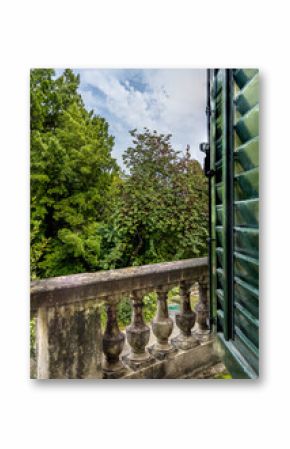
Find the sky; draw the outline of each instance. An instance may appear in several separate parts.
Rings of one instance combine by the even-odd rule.
[[[116,138],[112,156],[116,158],[119,164],[123,167],[122,156],[127,147],[131,145],[131,137],[127,131],[137,128],[139,132],[145,127],[158,132],[172,134],[172,147],[183,152],[187,145],[190,145],[192,158],[203,161],[203,155],[199,150],[199,144],[207,140],[206,131],[206,70],[200,69],[81,69],[73,71],[80,74],[80,83],[79,90],[87,108],[106,118],[109,124],[109,131]]]

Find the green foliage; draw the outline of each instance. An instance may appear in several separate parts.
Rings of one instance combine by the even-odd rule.
[[[132,309],[132,305],[129,298],[123,298],[118,305],[118,313],[117,311],[118,322],[121,329],[123,329],[130,324],[131,320]]]
[[[147,129],[142,133],[130,131],[134,144],[125,151],[124,160],[127,171],[121,177],[119,169],[111,154],[115,139],[109,134],[107,120],[86,110],[78,92],[79,78],[68,68],[59,78],[51,69],[37,69],[31,71],[31,275],[33,279],[82,272],[146,264],[206,255],[207,221],[207,183],[198,162],[191,159],[188,147],[185,156],[173,149],[170,140],[171,136],[152,132]],[[130,317],[125,302],[120,309],[121,322],[127,323]]]
[[[99,231],[103,221],[107,219],[109,199],[113,195],[119,178],[117,165],[111,155],[114,139],[108,132],[108,124],[103,118],[95,116],[84,108],[82,100],[77,90],[80,79],[67,69],[62,76],[55,79],[53,71],[44,69],[31,71],[31,266],[32,278],[53,276],[79,272],[96,270],[100,268],[100,258],[101,238]]]
[[[105,255],[103,268],[116,268],[126,266],[139,265],[206,255],[207,221],[207,183],[199,163],[191,159],[188,147],[185,156],[173,149],[170,140],[171,136],[160,134],[145,129],[145,133],[139,133],[135,130],[131,132],[134,146],[127,149],[124,155],[124,161],[129,174],[125,175],[123,182],[120,187],[120,195],[115,199],[114,211],[111,221],[103,230],[103,251]]]
[[[143,301],[144,307],[143,311],[144,319],[146,322],[150,322],[156,314],[157,304],[157,296],[155,292],[153,292],[146,295],[145,294]]]
[[[129,325],[131,321],[132,311],[132,304],[129,298],[124,298],[118,303],[117,315],[118,323],[121,330],[125,329],[125,327]],[[144,319],[147,323],[151,322],[154,317],[156,313],[157,305],[157,300],[156,293],[152,292],[144,296],[143,301],[143,315]],[[101,316],[101,322],[103,330],[105,327],[107,318],[104,306],[102,307]]]
[[[79,84],[79,76],[74,74],[70,69],[66,69],[60,77],[55,80],[55,73],[53,69],[32,69],[30,75],[30,95],[31,117],[31,130],[46,131],[50,131],[58,127],[62,114],[71,104],[75,103],[80,106],[84,106],[81,97],[77,92]]]
[[[232,378],[231,374],[227,372],[225,372],[217,374],[212,378],[217,379],[232,379]]]

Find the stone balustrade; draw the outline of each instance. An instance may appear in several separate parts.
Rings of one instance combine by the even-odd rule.
[[[206,341],[209,337],[208,279],[207,258],[198,258],[179,261],[91,273],[84,273],[35,281],[31,282],[31,310],[36,319],[37,378],[43,379],[52,378],[114,378],[125,377],[130,372],[135,372],[158,361],[172,358],[182,351],[188,351]],[[180,334],[170,339],[174,324],[168,312],[168,293],[175,286],[180,286],[180,312],[176,314],[176,323]],[[131,323],[124,333],[120,331],[117,319],[117,307],[120,300],[125,297],[129,298],[132,305],[132,316]],[[157,293],[157,312],[150,326],[145,323],[143,316],[143,297],[153,291]],[[193,311],[191,307],[190,294],[192,288],[197,282],[199,286],[199,301]],[[102,335],[100,315],[103,306],[107,315],[106,326]],[[149,346],[151,328],[156,341]],[[125,342],[131,349],[123,354]]]

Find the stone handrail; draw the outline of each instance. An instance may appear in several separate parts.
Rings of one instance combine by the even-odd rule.
[[[153,288],[160,285],[177,284],[181,281],[190,281],[204,273],[204,271],[207,266],[207,258],[195,258],[172,262],[160,263],[128,268],[103,271],[92,273],[84,273],[57,277],[31,282],[31,306],[32,310],[43,307],[67,304],[90,299],[98,300],[111,295],[126,293],[134,290]]]
[[[126,370],[135,370],[161,359],[169,357],[177,351],[190,349],[199,343],[199,339],[205,338],[209,333],[207,292],[208,288],[207,269],[207,258],[197,258],[174,262],[162,263],[91,273],[84,273],[35,281],[31,282],[31,312],[36,315],[37,378],[76,378],[121,377]],[[125,336],[119,329],[117,319],[117,303],[125,296],[130,297],[133,311],[131,323],[126,329],[126,337],[131,350],[126,356],[121,356],[125,340]],[[157,292],[157,313],[152,322],[152,330],[157,342],[148,349],[150,329],[143,320],[143,298],[145,294],[153,291]],[[173,322],[168,313],[167,298],[168,292],[175,286],[180,286],[180,313],[176,315],[176,324],[181,332],[177,337],[169,341],[173,326]],[[200,300],[193,312],[190,308],[190,288],[198,281]],[[107,318],[106,329],[101,335],[100,313],[100,305],[105,305]],[[191,332],[197,321],[197,331]]]

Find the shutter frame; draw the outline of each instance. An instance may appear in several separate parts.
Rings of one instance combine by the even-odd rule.
[[[259,293],[259,176],[259,97],[258,86],[259,82],[257,69],[212,69],[208,71],[209,77],[208,102],[211,110],[209,128],[210,158],[210,171],[215,174],[210,179],[210,290],[211,320],[217,332],[218,338],[225,362],[232,373],[239,378],[251,378],[259,376],[259,311],[258,307]]]

